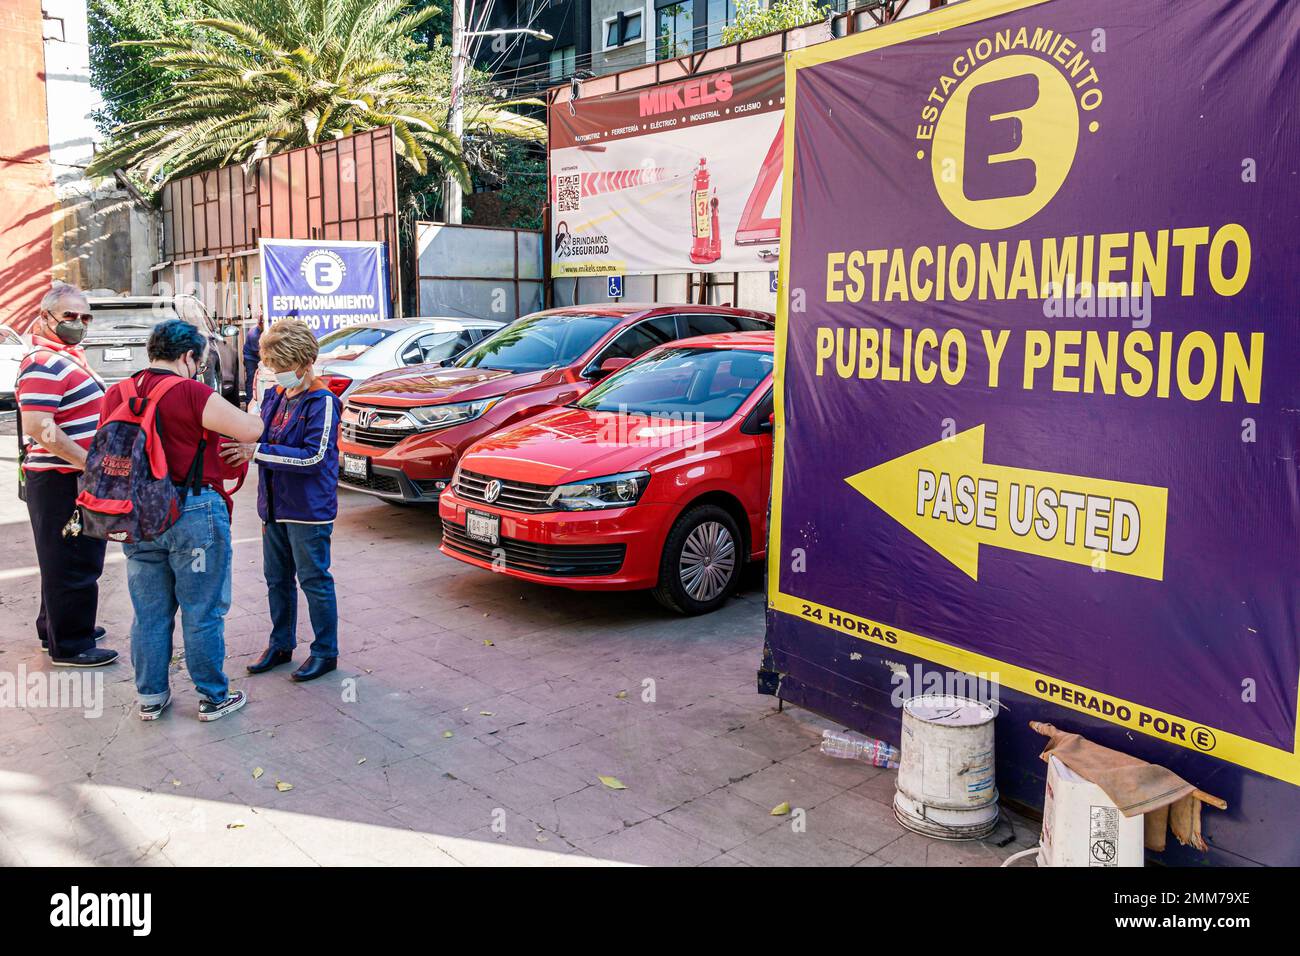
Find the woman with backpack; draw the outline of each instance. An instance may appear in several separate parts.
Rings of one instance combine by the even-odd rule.
[[[224,618],[231,604],[231,512],[222,481],[230,472],[222,466],[219,445],[223,435],[244,443],[261,435],[261,419],[238,408],[198,380],[205,369],[207,342],[196,327],[179,319],[156,325],[147,343],[149,367],[109,389],[104,399],[102,419],[106,424],[121,404],[156,398],[156,408],[146,406],[165,460],[167,476],[178,491],[179,515],[158,536],[124,544],[133,614],[131,649],[141,720],[156,720],[170,703],[169,672],[175,614],[180,608],[186,667],[200,696],[199,720],[212,721],[240,709],[247,699],[242,691],[231,692],[225,672]],[[143,511],[147,502],[131,502]]]
[[[290,662],[296,642],[298,587],[305,594],[314,635],[308,659],[291,675],[294,681],[310,681],[336,669],[338,650],[338,620],[335,587],[330,570],[333,521],[337,515],[338,449],[340,401],[313,372],[319,349],[315,335],[302,320],[286,319],[273,324],[260,336],[261,361],[275,374],[276,386],[267,390],[261,410],[265,430],[257,443],[240,446],[227,445],[222,454],[231,465],[253,460],[259,465],[258,511],[263,523],[263,557],[272,627],[268,646],[259,659],[246,668],[253,675]]]

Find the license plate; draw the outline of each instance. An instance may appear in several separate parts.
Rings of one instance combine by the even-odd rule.
[[[478,541],[494,545],[499,543],[500,516],[473,511],[467,511],[466,534],[471,538]]]
[[[103,357],[105,361],[130,361],[132,357],[132,349],[127,346],[122,348],[106,348],[103,353]]]
[[[346,474],[362,478],[366,478],[368,474],[369,459],[363,456],[358,456],[344,453],[343,458],[344,472]]]

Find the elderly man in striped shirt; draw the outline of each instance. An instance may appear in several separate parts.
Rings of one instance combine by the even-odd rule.
[[[96,627],[99,578],[103,570],[106,542],[83,535],[64,535],[64,529],[75,510],[79,474],[84,467],[90,444],[98,426],[104,386],[88,365],[80,343],[91,317],[86,296],[72,285],[56,284],[41,302],[39,317],[31,330],[34,349],[21,362],[15,393],[21,418],[21,432],[31,443],[22,443],[20,477],[33,530],[41,580],[41,606],[36,628],[55,666],[94,667],[114,663],[117,651],[95,647],[102,630]]]

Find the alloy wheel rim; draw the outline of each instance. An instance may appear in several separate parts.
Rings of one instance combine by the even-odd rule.
[[[722,594],[730,581],[735,567],[735,539],[727,527],[719,522],[706,520],[691,531],[683,545],[679,563],[680,580],[685,590],[694,600],[702,602],[712,601]]]

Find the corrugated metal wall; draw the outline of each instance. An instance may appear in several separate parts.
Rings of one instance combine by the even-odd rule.
[[[169,182],[162,192],[163,248],[179,289],[182,279],[203,281],[208,273],[220,281],[231,281],[235,275],[246,276],[241,258],[257,247],[258,238],[376,240],[388,243],[390,290],[395,304],[399,300],[400,276],[397,223],[396,162],[392,130],[386,127],[268,157],[249,170],[238,164]],[[205,290],[204,298],[220,312],[225,302],[239,300],[218,289]]]

